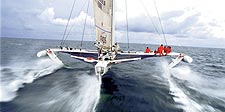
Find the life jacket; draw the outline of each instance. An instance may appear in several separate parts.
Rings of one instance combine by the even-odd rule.
[[[158,49],[158,52],[161,53],[162,53],[164,47],[162,46],[161,45]]]
[[[171,47],[166,48],[168,49],[167,52],[170,53],[171,51]]]
[[[171,47],[167,47],[166,55],[167,54],[171,52]]]
[[[165,54],[166,53],[168,52],[168,48],[166,47],[163,48]]]
[[[148,48],[146,48],[145,53],[150,53],[150,49]]]

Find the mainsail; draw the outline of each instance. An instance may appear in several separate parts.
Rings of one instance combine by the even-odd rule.
[[[112,46],[113,42],[113,36],[112,38],[113,28],[113,20],[112,16],[113,12],[113,0],[94,0],[93,7],[94,5],[94,17],[96,29],[96,42],[100,42],[101,45],[103,45],[103,49],[110,50]]]

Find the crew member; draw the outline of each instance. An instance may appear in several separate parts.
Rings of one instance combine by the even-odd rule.
[[[120,51],[120,47],[118,43],[116,41],[115,46],[115,52],[118,53],[116,52]]]
[[[166,53],[168,49],[168,47],[166,46],[164,46],[163,51],[163,53]]]
[[[149,47],[146,47],[145,53],[150,53],[151,51]]]
[[[166,51],[166,55],[170,53],[172,50],[171,51],[171,46],[168,46]]]
[[[163,54],[163,50],[164,48],[162,43],[158,48],[157,50],[157,54],[158,52],[161,57]]]

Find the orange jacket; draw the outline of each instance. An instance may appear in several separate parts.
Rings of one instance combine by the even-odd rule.
[[[167,54],[168,49],[169,48],[165,47],[163,49],[165,54],[166,52]]]
[[[168,47],[166,52],[167,54],[171,52],[171,48],[169,47]]]
[[[158,52],[161,53],[162,53],[162,52],[164,48],[165,47],[161,46],[158,48]]]
[[[146,48],[145,53],[150,53],[150,49],[148,48]]]

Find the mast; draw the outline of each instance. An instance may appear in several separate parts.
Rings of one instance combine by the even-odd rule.
[[[111,16],[112,20],[111,33],[112,31],[111,36],[112,34],[111,41],[111,48],[113,46],[115,39],[115,0],[112,0],[112,12]]]

